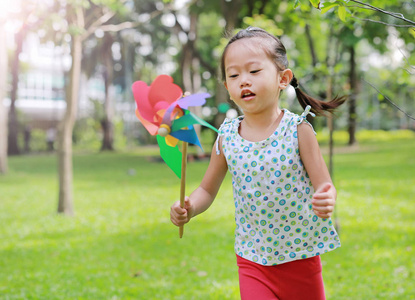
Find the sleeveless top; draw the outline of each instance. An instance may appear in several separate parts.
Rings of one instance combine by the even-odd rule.
[[[235,119],[225,119],[219,130],[218,140],[222,136],[222,149],[228,165],[228,169],[232,176],[236,226],[235,231],[235,250],[236,254],[250,261],[263,265],[275,265],[322,254],[340,247],[340,241],[331,219],[323,219],[314,214],[311,202],[314,190],[309,177],[300,158],[297,134],[297,126],[305,121],[311,126],[305,119],[311,107],[307,107],[304,113],[300,116],[284,109],[284,114],[275,132],[268,138],[259,142],[251,142],[239,136],[238,129],[243,116]],[[218,141],[216,154],[220,154]]]

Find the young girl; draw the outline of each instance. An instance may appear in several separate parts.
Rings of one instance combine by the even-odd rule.
[[[181,208],[178,201],[171,208],[171,222],[178,226],[185,224],[192,218],[203,212],[211,205],[228,170],[232,175],[236,225],[235,236],[235,249],[239,274],[241,298],[249,300],[275,299],[302,300],[325,299],[321,264],[319,255],[340,247],[340,241],[330,218],[336,201],[336,192],[318,146],[313,127],[305,120],[308,114],[320,114],[334,109],[344,102],[344,98],[337,98],[327,103],[312,98],[300,90],[296,79],[288,66],[285,48],[280,40],[262,29],[249,27],[231,38],[222,55],[221,66],[224,83],[232,100],[240,107],[244,115],[232,120],[226,119],[219,129],[219,135],[212,152],[210,164],[200,185],[185,201],[185,208]],[[295,89],[298,100],[305,110],[301,116],[279,108],[279,95],[290,83]]]

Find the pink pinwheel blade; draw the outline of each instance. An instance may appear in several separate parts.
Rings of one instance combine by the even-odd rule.
[[[141,81],[137,81],[133,83],[132,88],[133,93],[136,104],[141,116],[145,119],[151,122],[153,122],[154,113],[152,108],[148,100],[148,96],[150,89],[150,88],[145,82]]]
[[[173,77],[166,75],[158,75],[151,85],[148,97],[151,107],[157,107],[157,110],[162,109],[167,109],[169,105],[176,101],[182,97],[183,93],[180,87],[173,83]]]
[[[150,122],[142,117],[138,109],[135,110],[137,118],[141,121],[142,124],[147,130],[151,135],[156,135],[159,127],[151,122]]]

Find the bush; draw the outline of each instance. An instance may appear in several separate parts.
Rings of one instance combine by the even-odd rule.
[[[414,139],[415,137],[415,132],[408,130],[396,130],[392,131],[376,130],[361,130],[356,133],[356,138],[358,142],[363,143],[373,142],[380,141],[390,141]],[[335,144],[339,145],[343,145],[347,144],[349,139],[349,135],[347,131],[335,131],[333,135],[333,139]],[[328,144],[329,140],[329,132],[327,129],[317,133],[317,139],[320,144]]]
[[[86,118],[77,121],[74,128],[73,138],[74,144],[74,148],[78,150],[86,150],[99,151],[101,148],[103,136],[102,129],[101,125],[99,121],[93,118]],[[114,149],[120,150],[126,148],[127,140],[123,132],[123,121],[115,119],[114,122]]]

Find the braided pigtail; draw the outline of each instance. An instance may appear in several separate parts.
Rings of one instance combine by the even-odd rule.
[[[296,93],[297,99],[301,106],[305,109],[309,104],[311,107],[311,111],[317,115],[326,115],[326,111],[331,113],[338,107],[346,101],[346,96],[336,97],[328,102],[319,100],[312,97],[308,95],[300,89],[299,84],[297,79],[294,75],[290,83],[294,88]]]

